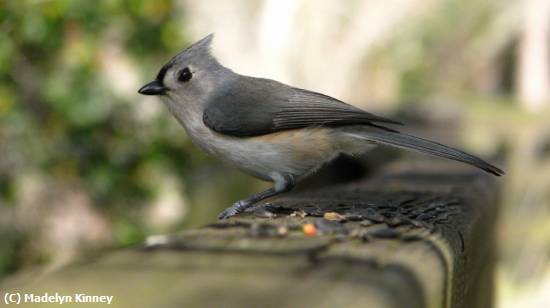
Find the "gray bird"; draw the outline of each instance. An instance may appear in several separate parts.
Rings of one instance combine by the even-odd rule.
[[[219,214],[218,219],[224,219],[240,213],[257,202],[291,190],[300,181],[342,153],[353,155],[361,154],[378,145],[385,145],[417,151],[470,164],[498,176],[505,174],[502,170],[470,154],[435,142],[399,132],[383,125],[402,124],[396,121],[377,116],[323,94],[297,88],[272,80],[240,75],[223,66],[211,55],[210,46],[214,34],[210,34],[178,54],[162,67],[155,80],[138,89],[140,94],[159,96],[170,111],[185,129],[195,144],[205,151],[253,176],[273,183],[273,187],[237,202]]]

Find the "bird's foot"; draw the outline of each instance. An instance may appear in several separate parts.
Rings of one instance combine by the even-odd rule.
[[[240,213],[245,212],[243,211],[251,205],[251,204],[243,200],[242,200],[235,202],[232,206],[226,209],[218,215],[217,219],[222,220],[227,219]]]

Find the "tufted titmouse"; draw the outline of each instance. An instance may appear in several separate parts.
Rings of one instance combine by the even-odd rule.
[[[138,89],[140,94],[160,96],[163,102],[184,128],[195,144],[207,152],[260,179],[273,182],[273,187],[237,202],[219,214],[218,218],[223,219],[236,215],[257,202],[291,190],[295,184],[341,153],[355,155],[363,153],[378,145],[385,145],[417,151],[470,164],[498,176],[505,174],[502,170],[472,155],[432,141],[401,133],[384,125],[402,124],[396,121],[377,116],[320,93],[292,87],[273,80],[243,76],[221,65],[210,53],[210,46],[214,35],[210,34],[178,54],[162,67],[155,80]]]

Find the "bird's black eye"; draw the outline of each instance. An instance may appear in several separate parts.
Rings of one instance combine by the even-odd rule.
[[[192,78],[192,74],[190,70],[186,67],[178,73],[178,81],[182,82],[186,82],[190,80]]]

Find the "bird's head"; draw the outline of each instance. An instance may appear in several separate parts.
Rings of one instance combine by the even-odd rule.
[[[210,48],[213,37],[212,33],[187,48],[172,58],[169,62],[164,65],[158,73],[156,78],[139,89],[139,93],[145,95],[157,95],[179,101],[200,100],[204,100],[215,86],[216,82],[221,78],[221,71],[228,71],[211,55]]]

